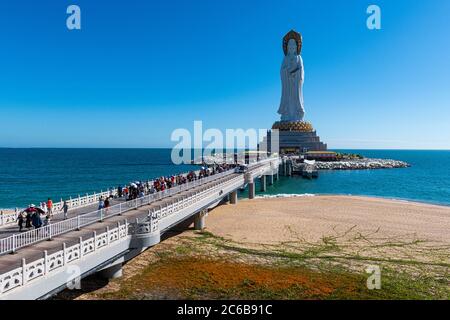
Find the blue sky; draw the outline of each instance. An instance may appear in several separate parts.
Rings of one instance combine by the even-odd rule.
[[[170,140],[171,132],[177,128],[192,129],[194,120],[202,120],[204,128],[269,128],[278,117],[277,112],[281,91],[279,70],[283,55],[281,45],[282,36],[292,28],[302,33],[304,42],[302,54],[305,66],[304,100],[307,120],[311,121],[322,139],[332,148],[371,148],[450,149],[450,41],[448,19],[450,0],[391,1],[373,0],[312,1],[200,0],[181,1],[107,0],[38,1],[6,0],[0,2],[0,146],[9,147],[169,147],[175,145]],[[80,5],[82,17],[82,31],[69,31],[66,27],[66,8],[71,4]],[[382,12],[382,30],[372,31],[366,28],[366,8],[371,4],[380,5]]]

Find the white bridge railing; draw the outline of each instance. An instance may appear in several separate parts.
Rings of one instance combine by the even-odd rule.
[[[84,196],[77,195],[79,196],[74,198],[71,197],[66,200],[69,209],[73,209],[85,207],[94,204],[98,203],[101,197],[105,198],[111,196],[117,196],[118,192],[117,188],[111,188],[106,191],[102,191],[99,193],[87,194]],[[17,222],[17,216],[19,212],[25,209],[16,209],[16,212],[6,213],[0,213],[0,227],[13,224]],[[64,200],[61,199],[59,202],[53,202],[53,215],[62,213]],[[148,180],[147,183],[153,184],[154,180]],[[180,175],[186,176],[189,173],[184,173]],[[199,170],[193,171],[198,175]]]
[[[118,222],[117,227],[111,229],[107,228],[105,232],[97,235],[94,231],[93,237],[84,240],[80,238],[79,243],[69,247],[63,246],[62,250],[49,254],[44,250],[43,257],[27,264],[23,258],[22,266],[0,275],[0,295],[25,285],[30,282],[43,277],[67,264],[78,260],[93,253],[97,250],[110,245],[128,236],[130,224],[126,220],[122,225]],[[122,213],[150,203],[163,197],[161,192],[104,209],[81,215],[74,218],[32,231],[28,236],[22,237],[25,233],[13,236],[1,243],[1,253],[12,252],[22,246],[28,245],[81,227]],[[223,196],[220,191],[231,186],[235,187],[243,181],[243,177],[239,175],[223,180],[217,180],[228,176],[235,171],[234,169],[180,186],[180,190],[195,187],[206,183],[210,183],[207,187],[201,188],[171,202],[149,210],[150,224],[150,233],[158,230],[159,220],[208,198],[213,199]],[[263,163],[253,163],[248,167],[252,168]],[[170,193],[176,190],[169,189],[164,192]]]
[[[149,211],[149,216],[158,220],[166,217],[190,206],[201,200],[213,195],[217,197],[219,191],[225,188],[229,185],[235,184],[237,181],[242,182],[243,180],[242,176],[238,176],[224,181],[220,181],[213,182],[211,186],[203,190],[199,191],[192,195],[184,197],[179,200],[174,200],[173,202],[159,208],[154,208]],[[224,195],[220,195],[220,197]]]
[[[107,191],[102,191],[99,193],[87,194],[83,197],[79,196],[75,198],[70,198],[66,201],[69,209],[81,208],[87,206],[97,203],[101,197],[105,198],[111,196],[117,196],[117,189],[111,189]],[[16,222],[18,213],[25,209],[16,209],[16,212],[6,213],[0,214],[0,226],[3,226],[13,224]],[[53,214],[57,214],[62,213],[62,209],[64,201],[62,199],[61,201],[53,203]]]
[[[172,188],[119,204],[103,209],[84,214],[62,221],[50,224],[46,226],[17,234],[1,239],[0,240],[0,255],[7,253],[15,252],[16,250],[36,243],[45,240],[51,239],[56,236],[75,230],[78,230],[83,227],[110,217],[118,215],[128,211],[150,203],[209,182],[213,180],[218,179],[227,175],[234,173],[234,168],[227,171],[180,185],[173,187]]]
[[[97,235],[94,232],[94,236],[86,240],[80,239],[79,243],[69,247],[64,244],[62,250],[49,254],[44,250],[43,257],[27,264],[25,259],[22,260],[22,266],[0,275],[0,295],[14,289],[25,285],[30,282],[43,277],[50,273],[63,267],[67,264],[78,260],[85,256],[95,253],[97,250],[107,246],[127,237],[128,233],[129,223],[127,222],[122,224],[118,224],[116,228],[108,229],[103,233]]]
[[[99,193],[87,194],[81,197],[80,195],[75,198],[70,198],[66,200],[69,209],[81,208],[87,206],[98,203],[98,202],[101,197],[105,198],[111,196],[118,196],[118,192],[117,189],[110,189],[107,191],[102,191]],[[0,227],[16,223],[18,213],[24,209],[19,209],[18,211],[10,213],[0,213]],[[62,213],[63,200],[53,203],[53,215]],[[250,164],[249,167],[259,164],[263,163],[266,161],[272,161],[274,158],[267,158]],[[153,183],[153,180],[149,180],[148,183]],[[183,173],[182,175],[186,176],[188,173]],[[195,171],[195,173],[198,174],[198,170]]]
[[[112,229],[107,228],[106,232],[99,234],[94,233],[94,236],[86,240],[80,239],[79,243],[69,247],[63,246],[62,250],[49,254],[44,250],[43,257],[27,264],[24,258],[22,261],[22,266],[0,275],[0,295],[16,288],[23,286],[32,281],[40,278],[68,264],[94,252],[99,249],[115,243],[117,241],[128,236],[130,223],[126,221],[122,224],[118,223],[117,227]],[[150,230],[145,231],[155,232],[158,228],[158,220],[190,206],[207,197],[217,194],[218,190],[242,180],[242,176],[238,176],[227,180],[213,183],[213,186],[209,187],[166,205],[150,211]]]

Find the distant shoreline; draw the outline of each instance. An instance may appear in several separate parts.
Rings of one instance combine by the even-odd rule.
[[[346,197],[357,197],[366,198],[370,199],[370,198],[383,200],[396,201],[407,203],[416,204],[431,205],[443,207],[450,207],[450,204],[424,200],[416,199],[411,199],[395,197],[384,196],[370,195],[361,194],[329,193],[325,193],[313,194],[309,193],[297,194],[282,193],[278,194],[268,195],[260,194],[256,196],[257,199],[274,198],[284,198],[307,197],[327,196]]]
[[[0,149],[163,149],[167,149],[171,150],[173,148],[169,146],[167,147],[100,147],[102,146],[94,147],[14,147],[0,146]],[[387,148],[366,148],[368,149],[362,148],[333,148],[327,150],[332,151],[352,150],[373,151],[450,151],[450,149],[409,149]]]
[[[0,213],[3,215],[7,215],[16,213],[15,212],[15,209],[0,209]]]

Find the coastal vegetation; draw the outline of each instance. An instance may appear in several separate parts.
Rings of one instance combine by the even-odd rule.
[[[337,152],[336,155],[337,160],[351,160],[360,159],[364,159],[365,157],[360,154],[348,153],[341,153]]]
[[[304,240],[298,235],[292,234],[293,241],[285,242],[275,245],[259,245],[237,242],[206,232],[189,231],[166,240],[154,248],[148,250],[125,266],[123,278],[114,280],[107,284],[96,278],[91,278],[81,284],[85,292],[65,291],[59,295],[58,299],[268,299],[450,299],[449,276],[449,246],[432,244],[420,239],[378,238],[376,232],[369,234],[363,234],[351,228],[344,233],[324,237],[318,242],[311,243]],[[381,289],[369,290],[366,284],[369,275],[364,271],[368,264],[381,266]]]

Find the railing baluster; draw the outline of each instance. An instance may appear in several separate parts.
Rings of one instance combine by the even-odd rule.
[[[26,259],[24,258],[22,258],[22,285],[25,285],[26,284],[28,279],[27,280],[26,265]]]
[[[93,231],[94,244],[93,249],[95,252],[97,248],[97,236],[96,231]]]
[[[62,245],[63,255],[63,265],[67,264],[66,263],[66,244],[65,241]]]
[[[12,238],[12,253],[15,253],[16,249],[16,235],[13,235]]]

